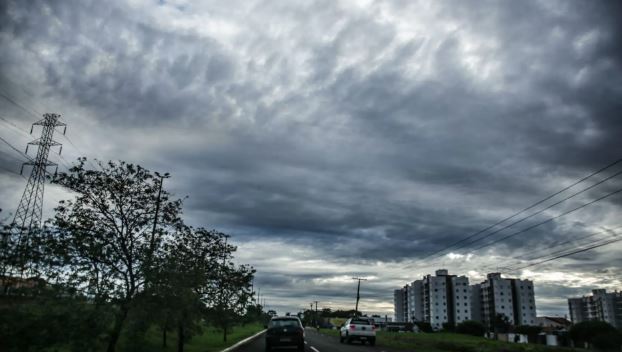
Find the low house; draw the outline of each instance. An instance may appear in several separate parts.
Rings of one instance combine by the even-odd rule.
[[[572,324],[569,320],[563,317],[542,316],[536,318],[537,324],[538,326],[542,327],[544,332],[559,331],[568,331]]]

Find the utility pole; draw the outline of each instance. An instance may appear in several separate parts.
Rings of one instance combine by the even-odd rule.
[[[358,308],[360,297],[360,289],[361,281],[367,281],[367,279],[365,278],[354,277],[353,280],[357,280],[358,281],[357,292],[356,300],[355,313],[355,317],[358,313]]]
[[[315,323],[315,327],[319,330],[318,307],[318,301],[314,301],[315,303],[315,316],[316,320]]]
[[[166,173],[163,175],[161,175],[157,172],[155,172],[156,177],[160,178],[159,179],[159,189],[158,193],[156,206],[154,219],[153,224],[152,232],[150,240],[150,251],[151,253],[154,249],[155,245],[155,235],[160,206],[161,200],[162,188],[163,184],[163,180],[170,177],[170,173]]]
[[[155,175],[159,178],[159,187],[154,217],[152,230],[149,244],[148,263],[147,267],[150,271],[153,258],[153,253],[155,249],[155,245],[156,231],[159,212],[161,201],[161,197],[163,185],[163,180],[170,177],[169,172],[162,175],[155,171]],[[150,274],[149,276],[146,278],[150,278]]]
[[[35,159],[23,164],[20,173],[23,173],[24,166],[29,165],[33,167],[16,212],[12,225],[12,234],[17,236],[17,254],[19,258],[20,275],[23,276],[24,267],[23,264],[24,255],[23,240],[28,241],[28,239],[24,239],[32,230],[37,229],[41,226],[45,177],[49,166],[56,166],[58,165],[48,160],[50,148],[54,146],[60,146],[59,155],[62,151],[62,145],[52,139],[55,131],[56,127],[64,127],[63,135],[66,131],[66,124],[59,121],[61,115],[50,113],[46,113],[41,120],[33,123],[30,133],[32,134],[34,126],[43,126],[41,137],[28,143],[26,149],[26,155],[30,145],[38,146],[37,154]]]

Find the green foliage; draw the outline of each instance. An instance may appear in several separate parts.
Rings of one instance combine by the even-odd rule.
[[[542,333],[542,327],[538,326],[528,325],[520,325],[514,328],[515,333],[531,336],[533,336],[538,335],[541,331]]]
[[[458,324],[456,328],[457,333],[481,337],[485,335],[486,330],[484,326],[481,322],[470,320],[464,321]]]
[[[1,296],[0,301],[0,351],[21,351],[29,349],[39,350],[45,347],[64,346],[73,351],[92,351],[100,349],[105,337],[104,331],[111,322],[113,317],[110,307],[97,305],[78,296],[72,296],[65,291],[49,288],[45,292],[34,295],[28,295],[23,290],[20,296]]]
[[[585,342],[596,345],[597,344],[605,348],[609,347],[606,342],[607,338],[614,337],[620,333],[611,325],[602,321],[583,321],[585,322],[578,323],[572,326],[569,333],[571,338],[578,347]],[[616,343],[617,342],[615,338],[613,338],[612,343]]]
[[[494,331],[498,333],[508,333],[511,327],[511,325],[509,319],[506,315],[499,313],[500,314],[496,314],[493,324]]]
[[[456,327],[455,324],[447,322],[446,322],[442,324],[442,330],[446,332],[454,332]]]
[[[182,200],[171,200],[160,179],[144,168],[123,162],[100,164],[101,170],[84,169],[86,158],[81,158],[75,167],[54,177],[53,182],[71,190],[75,198],[58,203],[54,218],[47,222],[44,230],[27,233],[28,241],[19,242],[19,231],[0,225],[0,257],[0,351],[54,348],[79,351],[102,350],[114,351],[117,346],[132,351],[153,350],[147,342],[155,328],[163,345],[167,338],[181,352],[192,336],[201,335],[208,317],[226,336],[234,324],[252,322],[265,317],[260,306],[248,307],[252,297],[250,286],[255,271],[250,266],[232,264],[235,247],[227,244],[225,234],[184,225],[180,217]],[[25,272],[34,278],[21,281],[13,275],[17,272]]]
[[[414,324],[416,325],[421,332],[429,333],[433,332],[433,329],[430,323],[424,322],[415,322]]]
[[[596,334],[592,339],[592,343],[595,348],[600,351],[620,351],[622,346],[622,332],[618,331],[608,331]]]

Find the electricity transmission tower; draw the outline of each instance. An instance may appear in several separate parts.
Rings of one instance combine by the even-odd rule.
[[[52,146],[60,146],[59,155],[62,150],[62,145],[52,139],[55,131],[56,127],[64,127],[63,135],[66,131],[66,124],[59,121],[60,115],[56,114],[44,114],[43,119],[34,123],[31,128],[31,135],[33,130],[34,126],[43,126],[41,137],[27,144],[26,155],[30,145],[38,146],[37,154],[34,160],[24,163],[20,173],[23,173],[24,166],[29,165],[33,167],[30,174],[27,184],[14,217],[13,228],[19,231],[20,237],[41,226],[45,177],[48,166],[58,166],[54,163],[47,160]]]

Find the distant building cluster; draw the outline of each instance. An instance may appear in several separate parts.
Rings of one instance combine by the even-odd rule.
[[[579,323],[584,321],[595,320],[607,322],[617,328],[622,328],[622,292],[618,291],[607,293],[605,289],[594,289],[591,296],[585,296],[577,298],[569,298],[568,302],[571,320],[574,324]]]
[[[444,324],[455,325],[467,320],[479,321],[489,328],[493,326],[497,314],[503,314],[511,325],[537,325],[533,282],[529,280],[502,278],[499,273],[492,273],[487,275],[487,280],[478,284],[470,285],[468,277],[464,276],[449,275],[447,270],[442,269],[436,271],[435,276],[427,275],[420,280],[416,280],[400,289],[394,291],[394,314],[396,322],[427,322],[435,329],[441,329]]]

